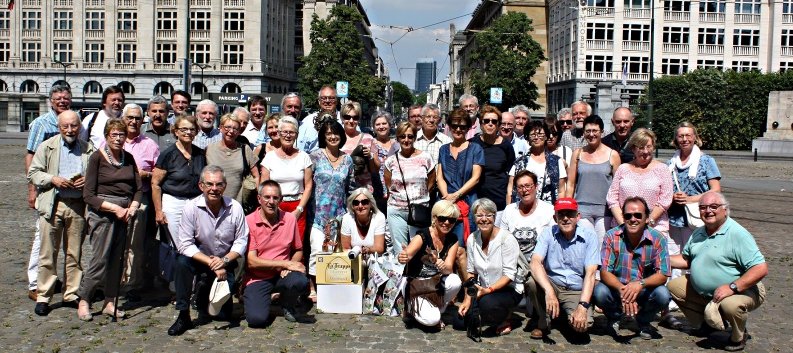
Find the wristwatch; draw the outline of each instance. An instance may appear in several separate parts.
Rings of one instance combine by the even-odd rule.
[[[304,208],[301,206],[297,206],[295,209],[301,213],[305,212],[304,211]]]
[[[586,309],[589,309],[591,304],[588,302],[582,301],[580,301],[577,303]]]
[[[225,267],[229,264],[230,260],[227,256],[224,256],[222,259],[224,264],[224,268]]]
[[[654,219],[650,218],[648,218],[648,222],[647,223],[652,227],[654,227],[656,225],[656,221]]]
[[[729,284],[729,287],[733,292],[735,294],[739,293],[738,287],[736,283],[734,282],[733,282]]]
[[[646,285],[645,280],[643,279],[641,279],[640,282],[641,287],[644,288]]]

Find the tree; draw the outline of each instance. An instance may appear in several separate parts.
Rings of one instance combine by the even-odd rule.
[[[474,95],[478,97],[489,97],[491,87],[503,87],[503,107],[510,107],[522,103],[531,109],[538,109],[542,107],[535,102],[539,96],[537,85],[531,80],[541,63],[546,60],[541,45],[528,34],[533,31],[532,20],[523,13],[517,12],[508,12],[492,22],[491,26],[475,35],[476,48],[472,52],[471,63],[468,69],[470,73],[470,84]]]
[[[365,106],[383,105],[385,81],[373,75],[364,55],[364,49],[361,36],[355,25],[363,20],[361,15],[354,8],[346,6],[334,6],[327,19],[320,19],[315,13],[312,20],[310,38],[312,45],[312,49],[308,56],[302,57],[303,65],[298,71],[298,87],[307,108],[317,108],[318,104],[316,100],[317,93],[324,84],[334,86],[337,81],[349,81],[349,98],[359,102]]]
[[[391,84],[392,88],[392,92],[394,111],[400,111],[400,108],[406,108],[413,104],[414,97],[410,89],[404,84],[400,82],[396,81],[392,81]]]

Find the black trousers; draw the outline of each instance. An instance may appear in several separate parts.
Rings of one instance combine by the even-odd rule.
[[[298,272],[291,272],[285,277],[281,278],[280,276],[252,283],[246,286],[243,297],[246,316],[246,319],[250,327],[265,327],[269,318],[272,293],[281,293],[280,301],[285,310],[293,310],[298,302],[299,297],[308,293],[309,280],[306,274]]]
[[[196,276],[199,276],[196,287],[197,293],[196,302],[199,312],[206,312],[209,304],[209,292],[216,275],[209,267],[204,264],[180,254],[177,254],[174,266],[174,276],[176,295],[176,302],[175,306],[177,310],[189,310],[190,298],[193,291],[193,282]],[[234,281],[234,274],[237,262],[230,262],[226,268],[227,276],[227,280],[229,284],[229,288],[233,288]],[[222,315],[230,315],[233,307],[233,300],[230,298],[224,305],[221,310]]]

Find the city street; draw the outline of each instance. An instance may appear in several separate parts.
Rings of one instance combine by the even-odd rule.
[[[406,330],[400,318],[369,316],[316,314],[317,323],[311,326],[286,322],[280,314],[268,329],[250,329],[245,322],[216,322],[191,330],[179,337],[170,337],[165,333],[177,315],[166,293],[146,295],[142,305],[127,310],[128,318],[114,324],[105,316],[96,316],[91,323],[78,320],[75,309],[59,308],[60,296],[55,296],[54,309],[46,318],[33,314],[34,303],[26,297],[27,283],[26,268],[34,229],[35,213],[26,206],[26,183],[23,172],[24,147],[20,145],[2,145],[0,154],[0,201],[0,258],[5,259],[0,280],[0,344],[5,351],[50,352],[118,351],[123,352],[195,352],[200,351],[273,352],[511,352],[577,351],[588,352],[625,351],[644,352],[688,352],[709,349],[705,340],[659,327],[663,339],[646,341],[636,337],[627,344],[621,344],[604,335],[605,317],[598,315],[588,343],[572,343],[555,329],[547,342],[532,340],[524,329],[526,321],[522,312],[515,312],[522,325],[505,337],[485,337],[481,344],[467,339],[464,331],[454,331],[450,325],[442,332],[426,333],[418,329]],[[764,282],[768,291],[765,304],[750,315],[748,329],[752,337],[747,346],[747,352],[789,352],[793,344],[793,305],[793,259],[788,242],[793,226],[793,164],[789,161],[767,161],[753,162],[750,158],[715,157],[722,173],[724,189],[735,219],[753,233],[769,265],[770,273]],[[87,240],[82,262],[86,265],[91,255]],[[724,333],[712,338],[720,344],[729,337]],[[93,304],[94,313],[99,310],[99,304]],[[622,335],[628,335],[630,330],[622,330]],[[239,305],[234,313],[242,314]]]

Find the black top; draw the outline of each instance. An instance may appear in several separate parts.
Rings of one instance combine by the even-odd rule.
[[[621,160],[621,163],[629,163],[634,159],[634,155],[631,149],[627,147],[628,138],[620,145],[616,138],[616,135],[613,133],[607,135],[602,139],[602,143],[614,150],[619,152]]]
[[[95,209],[99,210],[104,200],[98,195],[102,194],[123,197],[128,197],[132,201],[140,201],[141,195],[140,187],[141,181],[134,158],[129,152],[123,151],[124,157],[124,162],[119,168],[109,163],[100,151],[96,151],[89,157],[86,172],[85,184],[83,190],[83,196],[86,204]]]
[[[480,137],[480,135],[476,135],[468,141],[480,145],[484,151],[485,163],[476,189],[478,198],[487,198],[493,201],[496,205],[499,211],[503,210],[507,205],[506,196],[509,178],[509,172],[515,161],[515,155],[514,150],[510,142],[505,139],[499,144],[486,144]]]
[[[406,276],[413,278],[428,278],[433,276],[439,272],[434,262],[429,261],[429,251],[436,250],[432,242],[429,228],[423,228],[416,233],[416,236],[420,236],[423,242],[421,247],[417,253],[411,258],[407,265],[406,272]],[[438,258],[445,259],[451,247],[457,243],[457,239],[452,233],[448,233],[444,239],[443,247],[438,254]]]
[[[165,170],[166,174],[161,184],[161,188],[163,193],[178,197],[186,197],[191,198],[201,194],[198,184],[201,171],[207,164],[204,150],[192,144],[192,151],[191,160],[187,160],[175,144],[173,144],[160,154],[156,163],[155,167]]]

